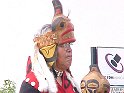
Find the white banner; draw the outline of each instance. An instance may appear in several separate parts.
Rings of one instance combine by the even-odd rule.
[[[124,93],[124,86],[111,86],[110,91],[110,93]]]
[[[100,70],[102,74],[103,75],[105,76],[108,81],[109,81],[110,85],[115,86],[115,85],[118,86],[124,86],[124,48],[120,47],[98,47],[98,65]]]

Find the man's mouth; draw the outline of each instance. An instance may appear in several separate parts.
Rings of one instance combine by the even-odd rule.
[[[65,58],[69,61],[72,60],[72,56],[70,56],[72,55],[68,56]]]

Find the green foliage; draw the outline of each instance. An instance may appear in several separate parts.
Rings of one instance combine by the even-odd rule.
[[[3,88],[2,86],[0,89],[0,93],[15,93],[16,91],[16,89],[15,82],[12,81],[8,79],[9,80],[4,80]]]

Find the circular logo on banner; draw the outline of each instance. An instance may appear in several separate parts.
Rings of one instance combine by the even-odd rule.
[[[118,54],[114,55],[113,55],[109,53],[107,55],[106,53],[105,59],[107,63],[114,71],[118,73],[122,73],[124,69],[123,65],[121,64],[123,63],[120,63],[121,58]],[[110,59],[109,58],[110,56],[114,58]],[[120,68],[121,66],[121,70]]]

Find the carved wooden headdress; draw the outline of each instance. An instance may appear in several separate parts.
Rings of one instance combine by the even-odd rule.
[[[63,11],[62,6],[59,0],[54,0],[52,1],[54,8],[54,16],[51,24],[48,24],[42,27],[44,28],[42,29],[40,34],[36,35],[35,39],[34,37],[34,42],[37,42],[37,45],[40,50],[40,51],[43,55],[49,66],[51,66],[56,60],[57,55],[56,50],[57,45],[67,43],[75,42],[74,31],[74,27],[69,18],[68,17],[63,15]]]

